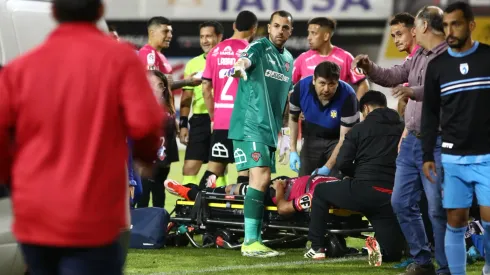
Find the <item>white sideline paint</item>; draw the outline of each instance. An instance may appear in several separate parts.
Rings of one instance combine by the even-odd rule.
[[[339,258],[320,260],[309,260],[295,261],[281,262],[269,263],[250,265],[245,265],[227,266],[211,268],[198,270],[180,271],[168,272],[152,273],[148,275],[174,275],[187,274],[206,273],[210,273],[217,274],[217,272],[230,271],[237,270],[262,268],[279,267],[295,265],[310,265],[317,264],[334,263],[345,262],[354,260],[365,259],[367,260],[365,256],[352,256],[354,257]],[[139,273],[134,273],[126,273],[129,275],[137,274]]]

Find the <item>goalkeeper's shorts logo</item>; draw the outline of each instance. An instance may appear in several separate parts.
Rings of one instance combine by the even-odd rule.
[[[261,153],[259,152],[253,152],[251,155],[252,159],[256,162],[257,162],[259,161],[261,157]]]
[[[228,158],[229,156],[229,154],[227,148],[221,143],[218,142],[213,145],[211,153],[212,156],[218,158]]]
[[[239,148],[234,151],[234,155],[235,163],[236,165],[243,164],[247,162],[247,158],[243,150]]]

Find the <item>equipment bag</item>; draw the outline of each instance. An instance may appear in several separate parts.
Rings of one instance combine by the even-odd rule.
[[[149,207],[147,208],[139,208],[131,210],[131,221],[130,248],[141,249],[156,249],[164,247],[167,228],[169,222],[170,216],[165,209],[156,207]]]

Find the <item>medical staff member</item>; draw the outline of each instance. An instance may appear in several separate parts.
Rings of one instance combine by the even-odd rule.
[[[354,89],[347,83],[340,79],[340,66],[328,60],[317,65],[314,71],[314,75],[304,78],[296,84],[290,98],[290,109],[289,124],[291,139],[290,167],[293,171],[298,172],[300,176],[316,173],[323,175],[331,175],[335,176],[339,173],[335,168],[336,160],[339,150],[347,133],[359,120],[358,103]],[[304,115],[304,142],[300,157],[297,152],[298,118],[302,111]]]

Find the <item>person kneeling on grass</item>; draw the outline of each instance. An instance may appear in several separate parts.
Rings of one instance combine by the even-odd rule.
[[[382,260],[386,262],[401,261],[404,239],[399,224],[391,206],[391,195],[394,184],[396,166],[397,146],[403,131],[403,125],[395,111],[387,107],[386,97],[379,91],[368,91],[360,100],[360,107],[365,119],[356,125],[346,134],[345,139],[337,157],[338,168],[347,178],[326,184],[317,185],[312,201],[312,207],[308,237],[311,242],[311,249],[303,256],[307,258],[320,259],[325,258],[325,235],[327,231],[326,224],[329,218],[329,208],[333,207],[361,212],[369,220],[375,231],[376,239],[369,237],[366,242],[369,254],[369,261],[370,265],[380,266]]]
[[[280,215],[287,215],[303,211],[310,208],[311,204],[311,200],[316,186],[320,183],[325,183],[337,181],[337,178],[318,175],[314,176],[307,175],[295,178],[279,177],[272,180],[266,192],[264,205],[276,205]],[[173,194],[189,200],[194,201],[201,189],[195,184],[182,185],[174,180],[169,179],[164,182],[166,190]],[[207,192],[218,193],[230,195],[245,195],[248,187],[248,182],[232,184],[224,187],[216,187],[216,177],[212,174],[208,179],[205,190]]]

